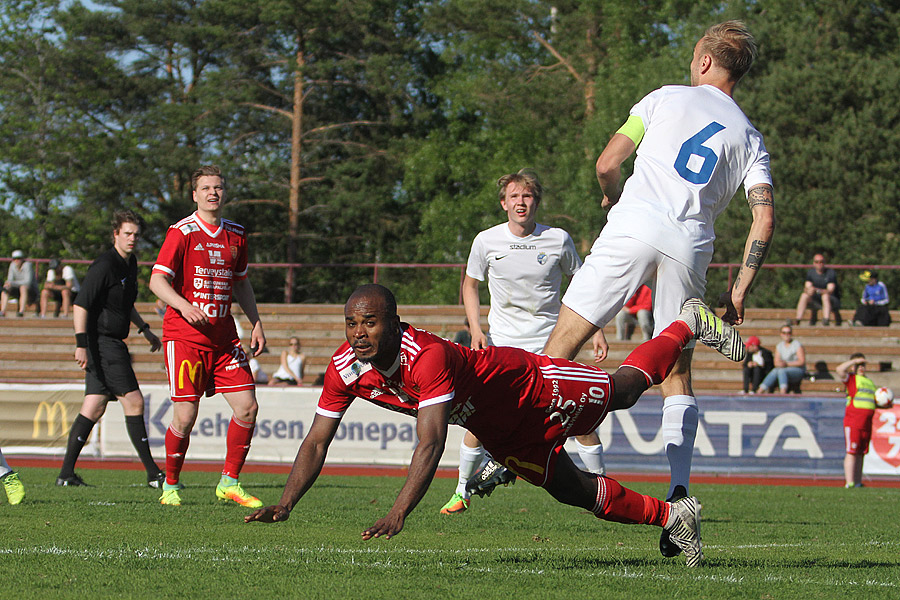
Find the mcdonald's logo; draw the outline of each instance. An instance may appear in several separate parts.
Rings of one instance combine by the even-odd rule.
[[[59,416],[60,436],[66,434],[69,429],[69,422],[67,413],[67,409],[64,403],[60,401],[55,401],[52,405],[45,401],[41,401],[38,406],[33,419],[33,430],[32,439],[39,437],[41,416],[45,416],[47,432],[48,437],[54,437],[56,430],[57,414]]]
[[[191,383],[196,383],[202,374],[202,360],[192,364],[189,360],[183,360],[180,365],[178,379],[178,389],[184,389],[184,377],[185,369],[187,369],[189,379]]]

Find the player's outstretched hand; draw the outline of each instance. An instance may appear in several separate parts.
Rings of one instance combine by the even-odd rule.
[[[719,296],[719,307],[725,307],[725,313],[721,316],[722,320],[731,325],[741,325],[743,321],[744,307],[742,302],[736,304],[730,291],[726,291]]]
[[[608,209],[615,205],[618,201],[618,199],[614,200],[606,195],[605,194],[601,202],[601,208]]]
[[[404,524],[404,516],[393,516],[392,513],[388,513],[385,517],[379,520],[371,527],[365,530],[361,535],[363,540],[368,540],[372,538],[384,537],[385,539],[389,539],[401,531]]]
[[[156,352],[161,348],[162,344],[159,338],[151,331],[148,328],[143,334],[145,338],[150,344],[151,352]]]
[[[204,325],[209,323],[209,318],[199,307],[191,306],[181,312],[181,315],[186,321],[192,325]]]
[[[251,350],[252,356],[256,357],[263,353],[267,341],[260,321],[257,321],[253,327],[251,334]]]
[[[472,336],[470,347],[474,350],[480,350],[488,347],[487,337],[480,329],[471,335]]]
[[[607,357],[609,346],[602,329],[598,329],[592,337],[592,345],[595,363],[600,363]]]
[[[87,358],[87,348],[76,348],[74,354],[75,361],[82,370],[86,370]]]
[[[279,505],[273,505],[258,509],[254,512],[244,517],[245,523],[249,523],[253,521],[257,521],[267,523],[271,523],[285,521],[289,518],[290,512],[286,507]]]

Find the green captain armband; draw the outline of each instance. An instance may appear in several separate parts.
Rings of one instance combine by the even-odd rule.
[[[636,147],[637,147],[642,139],[645,132],[644,126],[642,120],[637,115],[630,115],[626,122],[615,132],[624,135],[633,141]]]

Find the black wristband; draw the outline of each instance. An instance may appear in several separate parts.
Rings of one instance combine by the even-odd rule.
[[[76,343],[76,348],[88,348],[88,337],[87,333],[75,333]]]

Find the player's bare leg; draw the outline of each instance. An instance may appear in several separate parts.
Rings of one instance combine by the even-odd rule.
[[[244,491],[238,480],[249,450],[258,410],[258,404],[253,389],[225,394],[226,400],[234,412],[226,437],[226,457],[222,475],[216,489],[217,498],[233,501],[248,508],[260,508],[263,504],[259,499]]]
[[[563,304],[561,307],[558,320],[551,333],[548,340],[543,349],[543,353],[552,357],[574,360],[577,353],[599,328]]]
[[[680,356],[673,369],[661,386],[664,398],[662,425],[664,446],[670,466],[670,486],[666,499],[671,502],[689,496],[689,481],[694,442],[698,425],[698,409],[691,385],[690,365],[693,352],[688,348]],[[687,299],[678,318],[690,327],[696,339],[736,362],[743,360],[746,350],[740,337],[734,328],[725,323],[698,299]],[[671,545],[665,531],[660,540],[660,551],[665,556],[674,556],[680,552],[679,544]]]
[[[199,400],[181,401],[173,403],[173,417],[165,435],[166,463],[166,479],[163,486],[163,492],[160,498],[160,503],[164,505],[180,506],[181,502],[179,491],[184,487],[180,482],[180,473],[182,469],[190,439],[190,434],[199,412]]]
[[[688,566],[697,566],[703,560],[699,534],[699,503],[693,498],[680,501],[686,506],[677,506],[636,492],[623,486],[613,479],[580,471],[564,451],[558,455],[553,478],[543,487],[559,502],[589,510],[600,519],[629,524],[646,524],[658,526],[672,532],[673,538],[685,548]]]
[[[562,304],[558,319],[542,352],[549,356],[573,360],[582,347],[599,328],[566,306]],[[603,448],[596,431],[582,436],[576,436],[575,440],[580,457],[589,471],[598,474],[605,474],[606,470],[603,458]]]
[[[845,487],[849,488],[862,486],[862,475],[864,455],[858,454],[846,454],[844,460]]]

